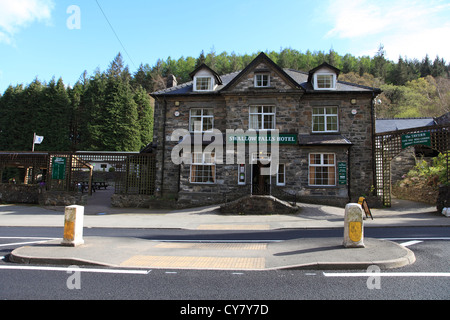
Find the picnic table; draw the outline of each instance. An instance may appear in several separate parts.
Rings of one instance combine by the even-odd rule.
[[[95,192],[96,190],[100,190],[102,187],[105,191],[107,189],[108,185],[106,182],[92,182],[92,191]],[[79,182],[78,185],[82,193],[85,191],[88,191],[89,185],[89,183],[85,181],[81,181],[83,182]]]

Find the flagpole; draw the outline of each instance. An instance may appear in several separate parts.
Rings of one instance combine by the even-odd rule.
[[[33,152],[34,152],[35,142],[36,133],[34,132],[33,140],[32,151]]]

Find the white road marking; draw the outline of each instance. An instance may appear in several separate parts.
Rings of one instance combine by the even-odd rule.
[[[36,240],[34,241],[19,242],[4,244],[0,244],[0,247],[14,246],[18,245],[35,244],[46,242],[51,240],[55,240],[59,238],[36,237],[0,237],[0,239],[5,240]]]
[[[0,266],[0,270],[20,270],[43,271],[51,271],[74,272],[82,272],[101,273],[124,274],[148,274],[152,271],[150,270],[115,269],[99,269],[91,268],[59,267],[53,267],[31,266],[14,266],[6,265],[4,266]]]
[[[0,237],[0,239],[25,239],[32,240],[30,239],[43,240],[54,240],[59,238],[38,237]]]
[[[410,240],[412,241],[405,242],[400,244],[401,246],[406,247],[420,243],[424,242],[420,240]]]
[[[396,241],[407,240],[450,240],[450,237],[416,237],[414,238],[382,238],[382,240]]]
[[[387,273],[379,272],[366,272],[344,273],[324,273],[322,274],[326,277],[450,277],[450,273],[438,272],[385,272]]]
[[[47,242],[47,240],[43,240],[39,241],[35,241],[23,242],[12,243],[4,244],[0,244],[0,247],[14,246],[18,245],[35,244]]]

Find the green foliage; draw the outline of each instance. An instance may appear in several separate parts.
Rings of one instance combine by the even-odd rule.
[[[0,98],[0,150],[31,150],[33,132],[45,137],[43,145],[36,145],[36,150],[108,150],[112,151],[139,150],[152,141],[153,108],[149,93],[166,88],[167,75],[174,74],[180,84],[191,80],[189,74],[201,63],[205,63],[219,74],[226,74],[242,70],[260,53],[240,54],[223,52],[218,55],[213,48],[208,54],[201,52],[198,58],[190,57],[159,59],[154,66],[142,63],[133,75],[124,63],[120,52],[115,58],[105,72],[96,71],[91,77],[85,71],[73,88],[66,88],[61,79],[43,83],[36,79],[28,85],[9,86]],[[356,57],[350,54],[340,55],[332,49],[328,51],[309,51],[303,52],[290,48],[264,52],[275,62],[284,68],[308,71],[325,61],[341,70],[340,80],[383,89],[384,93],[378,97],[383,103],[377,106],[377,117],[422,117],[439,116],[450,111],[450,90],[449,67],[444,60],[437,56],[433,62],[427,55],[422,61],[399,58],[397,62],[387,60],[383,44],[373,57],[366,56]]]
[[[112,62],[106,72],[96,72],[92,77],[88,77],[85,71],[73,88],[66,88],[62,80],[52,80],[47,84],[43,84],[37,79],[24,88],[22,84],[15,87],[10,86],[0,98],[0,150],[17,151],[31,150],[34,131],[45,138],[41,145],[35,145],[35,150],[56,151],[82,150],[99,151],[138,151],[152,141],[153,109],[150,98],[145,89],[136,81],[132,77],[119,54]]]
[[[440,184],[447,184],[447,162],[446,155],[441,153],[437,157],[433,158],[431,164],[423,159],[417,161],[414,169],[409,171],[406,177],[409,180],[413,183],[419,183],[421,182],[431,186],[437,186]]]

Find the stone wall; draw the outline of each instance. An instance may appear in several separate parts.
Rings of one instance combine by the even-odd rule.
[[[434,186],[430,186],[422,184],[409,184],[407,185],[402,183],[398,183],[392,186],[392,194],[397,198],[425,203],[432,205],[436,205],[437,201],[438,194],[438,190]]]
[[[450,206],[450,186],[448,185],[446,186],[440,186],[438,193],[437,204],[436,204],[438,213],[442,213],[442,208],[449,208]]]
[[[153,196],[145,195],[140,195],[120,194],[114,194],[111,198],[111,204],[113,207],[126,208],[149,208],[150,206],[151,201],[154,197]]]
[[[222,205],[220,209],[222,213],[241,214],[245,214],[249,215],[254,214],[258,215],[265,214],[293,214],[298,212],[299,208],[288,203],[271,196],[247,196],[242,198]]]
[[[36,185],[11,184],[0,184],[0,202],[7,203],[35,204],[39,204],[39,196],[42,192],[43,189]]]
[[[61,206],[80,205],[85,206],[87,203],[88,195],[77,192],[59,191],[48,191],[43,189],[39,197],[39,205],[44,206]]]
[[[37,185],[11,184],[0,184],[0,202],[22,204],[37,204],[45,206],[57,206],[80,205],[85,205],[87,201],[87,195],[76,192],[56,191],[48,191]]]

